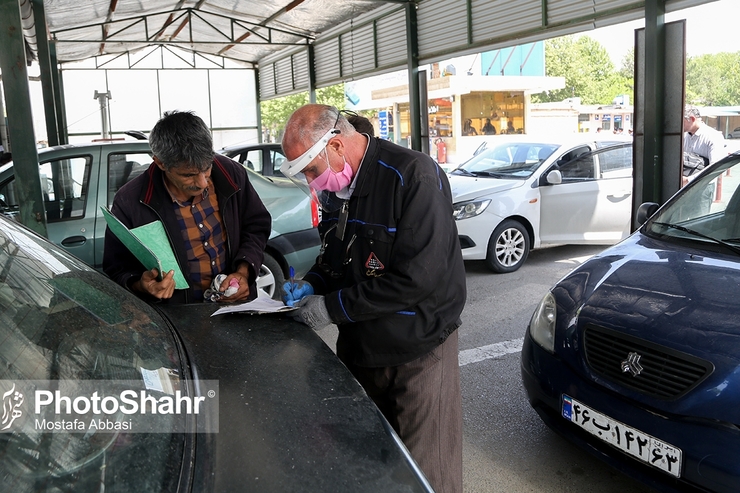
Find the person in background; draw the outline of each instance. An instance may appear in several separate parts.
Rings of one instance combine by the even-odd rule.
[[[367,118],[363,116],[356,114],[352,113],[347,115],[347,119],[351,125],[355,128],[357,132],[361,133],[366,134],[371,137],[375,137],[375,130],[373,125],[371,121]],[[343,111],[343,113],[349,113],[344,111]]]
[[[486,118],[485,124],[482,128],[482,133],[486,135],[494,135],[496,134],[496,130],[492,123],[491,122],[490,118]]]
[[[693,106],[687,105],[684,112],[683,127],[684,132],[683,143],[683,149],[684,153],[693,153],[701,157],[704,161],[704,166],[683,166],[683,172],[682,185],[685,185],[698,174],[699,171],[705,167],[718,161],[726,156],[724,137],[722,133],[710,127],[703,122],[698,108]],[[684,158],[684,164],[688,163],[693,160]]]
[[[478,133],[474,127],[472,125],[472,119],[466,119],[464,123],[463,131],[463,135],[469,136],[474,135],[478,135]]]
[[[189,285],[189,289],[175,290],[174,272],[160,273],[155,269],[148,271],[110,230],[106,228],[103,264],[103,270],[111,279],[147,300],[185,303],[202,301],[204,293],[216,275],[223,273],[228,275],[221,284],[220,293],[238,282],[237,292],[218,301],[245,301],[257,297],[256,280],[263,258],[264,249],[271,230],[271,217],[250,182],[243,166],[214,152],[211,134],[203,120],[191,112],[166,112],[150,132],[149,141],[153,155],[153,162],[146,171],[121,187],[115,195],[111,212],[129,229],[161,220],[178,263]]]
[[[323,242],[322,253],[303,280],[284,285],[286,302],[297,307],[295,318],[316,330],[334,323],[338,326],[337,355],[357,378],[407,446],[436,491],[448,493],[462,492],[462,419],[457,331],[466,297],[465,271],[452,212],[451,190],[446,175],[428,155],[358,133],[335,107],[311,104],[299,109],[289,118],[281,144],[288,160],[280,169],[286,177],[301,178],[320,195],[324,210],[319,228]]]
[[[507,124],[506,134],[515,134],[516,132],[515,128],[512,121],[510,119]]]

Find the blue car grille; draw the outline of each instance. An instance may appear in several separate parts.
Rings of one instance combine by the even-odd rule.
[[[675,399],[687,393],[712,373],[714,369],[713,363],[688,354],[609,329],[589,324],[584,331],[584,350],[587,364],[595,372],[620,385],[633,389],[650,396],[665,399]]]

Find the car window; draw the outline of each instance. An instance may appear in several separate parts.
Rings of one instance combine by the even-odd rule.
[[[558,160],[558,166],[562,176],[563,183],[589,180],[593,180],[595,176],[594,171],[595,164],[594,160],[594,156],[588,146],[582,146],[567,153]]]
[[[621,146],[597,152],[595,156],[599,166],[599,176],[603,179],[632,177],[632,146]]]
[[[22,386],[24,381],[54,381],[60,391],[73,395],[85,382],[107,388],[119,381],[137,381],[143,389],[143,370],[157,371],[161,369],[175,375],[182,371],[175,340],[165,323],[153,309],[100,274],[84,265],[56,246],[48,245],[11,222],[3,220],[0,229],[0,378],[4,410],[11,402],[10,385]],[[75,427],[47,426],[52,423],[63,423],[64,413],[55,413],[54,405],[34,414],[18,415],[16,422],[6,420],[2,426],[11,431],[0,433],[0,474],[4,485],[15,491],[175,491],[184,449],[183,436],[166,432],[183,419],[175,415],[156,415],[160,433],[98,432],[87,424],[83,431],[72,432]],[[140,420],[138,414],[124,416],[120,414],[106,414],[109,419]]]
[[[149,166],[152,160],[151,156],[146,153],[111,153],[108,159],[108,194],[107,199],[109,208],[112,205],[114,196],[118,189],[126,183],[145,171]]]
[[[270,155],[271,161],[273,165],[273,175],[279,176],[283,176],[280,170],[280,168],[285,160],[286,159],[284,155],[281,151],[277,150],[271,150]]]
[[[40,163],[39,170],[43,197],[47,218],[47,222],[51,223],[69,219],[76,219],[84,217],[89,185],[89,179],[92,160],[91,156],[87,155]],[[6,205],[4,206],[6,213],[15,214],[19,212],[19,204],[20,198],[15,177],[0,188],[0,197]]]
[[[239,162],[247,168],[255,171],[262,174],[263,166],[263,158],[261,149],[251,149],[239,155]]]

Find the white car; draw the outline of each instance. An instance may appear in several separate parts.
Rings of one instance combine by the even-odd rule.
[[[740,127],[738,127],[733,130],[733,131],[728,133],[727,138],[730,139],[740,139]]]
[[[460,242],[464,260],[484,260],[495,273],[514,272],[523,264],[532,248],[554,244],[614,244],[629,235],[630,229],[632,183],[632,137],[582,135],[564,137],[538,138],[528,135],[495,137],[488,141],[485,148],[478,149],[475,156],[449,173]]]

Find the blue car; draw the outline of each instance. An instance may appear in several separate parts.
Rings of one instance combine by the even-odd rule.
[[[643,204],[636,213],[641,228],[625,240],[585,262],[556,284],[545,296],[532,317],[525,336],[521,362],[522,377],[530,403],[550,428],[625,473],[663,491],[740,492],[740,269],[740,154],[734,154],[709,167],[659,209],[657,204]]]

